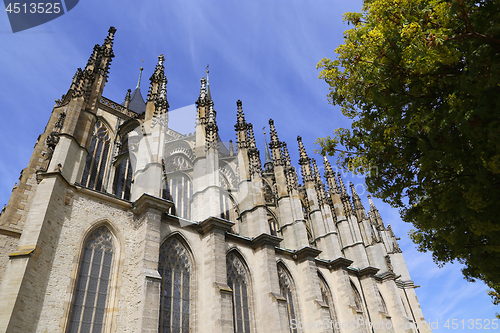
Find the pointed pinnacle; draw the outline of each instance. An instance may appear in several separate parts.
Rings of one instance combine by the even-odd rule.
[[[256,143],[253,130],[253,126],[250,122],[248,125],[248,133],[250,144],[250,148],[254,148],[256,147]]]
[[[317,183],[321,183],[321,177],[319,173],[318,167],[317,166],[315,158],[311,159],[311,160],[313,167],[313,175]]]
[[[377,209],[374,203],[370,194],[367,194],[367,197],[369,201],[370,209],[370,210],[375,211],[373,210],[377,210]]]
[[[270,128],[270,134],[271,138],[270,145],[271,149],[278,148],[280,148],[281,144],[278,138],[278,137],[274,124],[274,120],[272,119],[269,120]]]
[[[210,100],[209,105],[208,122],[210,124],[214,124],[215,122],[216,113],[214,109],[214,104],[212,100]]]
[[[306,151],[303,145],[301,136],[298,136],[297,139],[299,146],[299,150],[300,156],[299,163],[300,165],[309,164],[310,160],[307,155]]]
[[[289,154],[289,152],[287,148],[287,145],[284,141],[282,144],[284,157],[285,159],[285,166],[290,166],[291,164],[291,160]]]
[[[337,172],[337,175],[339,182],[341,190],[342,195],[343,194],[347,194],[346,191],[343,181],[341,177],[340,173]]]
[[[153,82],[161,83],[165,79],[166,81],[166,78],[164,72],[164,63],[165,59],[163,54],[158,55],[158,61],[156,66],[154,72],[150,78],[150,81]]]
[[[354,187],[354,185],[351,181],[350,184],[351,193],[353,197],[354,198],[359,200],[359,197]]]
[[[242,102],[243,101],[239,100],[236,102],[237,106],[237,124],[235,125],[236,129],[237,130],[241,130],[245,129],[246,125],[244,111],[243,113],[242,106]]]

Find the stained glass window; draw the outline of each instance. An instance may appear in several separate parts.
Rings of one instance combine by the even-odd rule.
[[[297,317],[295,305],[295,296],[292,281],[290,276],[284,267],[278,264],[278,274],[280,291],[282,296],[286,299],[287,303],[288,322],[292,323],[297,321]],[[290,325],[290,333],[298,333],[296,326]]]
[[[159,262],[159,272],[162,278],[160,300],[159,332],[166,333],[185,333],[190,332],[191,285],[192,273],[192,265],[190,257],[185,246],[177,238],[173,237],[165,241],[160,247]]]
[[[245,333],[251,331],[250,327],[249,286],[249,281],[246,270],[243,263],[237,255],[231,252],[226,258],[227,272],[227,278],[229,287],[233,290],[232,304],[233,306],[233,313],[234,333]]]
[[[69,328],[69,332],[102,332],[104,327],[106,304],[108,298],[113,262],[113,238],[111,232],[105,226],[101,226],[91,233],[87,238],[84,244],[84,248],[79,268],[79,272],[76,284],[76,289],[72,304],[71,314]]]
[[[110,146],[110,137],[107,128],[102,122],[98,121],[95,126],[94,132],[81,181],[81,185],[99,191],[103,190],[103,184],[105,176],[106,167]]]

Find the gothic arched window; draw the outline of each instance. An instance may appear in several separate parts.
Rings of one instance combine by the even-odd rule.
[[[327,305],[328,305],[330,314],[330,319],[332,323],[332,327],[334,328],[337,321],[335,309],[333,302],[333,298],[330,290],[326,282],[319,272],[318,273],[319,280],[320,282],[320,286],[322,297],[323,302]]]
[[[190,322],[192,285],[192,262],[187,249],[175,236],[167,240],[161,245],[160,249],[158,270],[162,278],[161,284],[160,305],[159,332],[166,333],[176,332],[181,333],[185,333],[190,332]]]
[[[389,314],[389,312],[386,304],[384,299],[382,295],[379,290],[379,294],[381,301],[382,305],[382,309],[385,314]]]
[[[185,219],[190,219],[190,202],[192,198],[193,193],[193,189],[191,181],[188,177],[182,175],[180,176],[174,177],[167,176],[168,179],[164,186],[162,190],[162,198],[169,200],[171,200],[174,204],[169,213]]]
[[[282,296],[286,299],[287,303],[287,307],[288,323],[297,322],[297,312],[295,300],[295,295],[292,281],[291,277],[285,268],[280,264],[278,264],[278,273],[280,292]],[[298,333],[297,328],[290,324],[290,333]]]
[[[104,327],[105,317],[114,256],[113,253],[113,236],[107,227],[101,226],[92,232],[85,241],[82,257],[80,262],[75,294],[73,298],[69,328],[68,332],[102,332]]]
[[[227,273],[227,279],[229,287],[233,290],[233,295],[232,299],[233,307],[233,313],[234,333],[243,333],[250,332],[250,292],[248,274],[242,261],[235,253],[231,253],[226,257]]]
[[[352,281],[351,282],[351,288],[354,296],[355,306],[359,314],[356,316],[361,317],[356,320],[360,319],[366,322],[366,318],[364,316],[363,306],[362,299],[356,287]],[[361,332],[365,333],[368,332],[367,327],[365,326],[361,326]]]
[[[121,199],[130,200],[131,195],[131,191],[133,176],[133,168],[130,159],[128,143],[128,134],[122,136],[122,140],[119,151],[114,164],[115,166],[115,172],[113,186],[113,193]]]
[[[278,233],[279,227],[278,222],[277,224],[276,219],[268,214],[268,222],[270,230],[270,234],[278,237]]]
[[[127,156],[121,160],[121,161],[116,167],[114,183],[114,194],[120,198],[126,200],[130,200],[132,180],[133,178],[133,169],[130,160],[129,156]]]
[[[99,191],[103,191],[103,185],[110,146],[110,136],[107,128],[101,121],[97,121],[86,161],[85,167],[82,176],[81,185]]]

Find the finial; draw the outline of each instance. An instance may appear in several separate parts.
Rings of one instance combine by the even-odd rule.
[[[140,73],[138,81],[136,88],[137,89],[141,88],[140,87],[141,80],[143,69],[142,65],[140,68]],[[142,63],[144,63],[144,60],[142,60]]]
[[[232,156],[234,155],[233,141],[231,140],[229,140],[229,155]]]

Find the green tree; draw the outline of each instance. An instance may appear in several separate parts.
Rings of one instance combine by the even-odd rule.
[[[345,42],[335,50],[336,60],[324,59],[317,65],[321,70],[320,77],[330,85],[329,100],[332,104],[339,105],[344,115],[352,119],[352,127],[337,129],[334,137],[318,138],[322,153],[338,154],[338,164],[346,169],[357,172],[366,171],[367,189],[391,205],[399,208],[404,221],[411,222],[415,227],[410,235],[420,251],[431,251],[436,262],[442,264],[456,260],[465,264],[464,275],[469,281],[484,280],[498,295],[500,288],[500,0],[469,1],[465,0],[365,0],[361,13],[346,13],[343,18],[354,26],[345,32]]]

